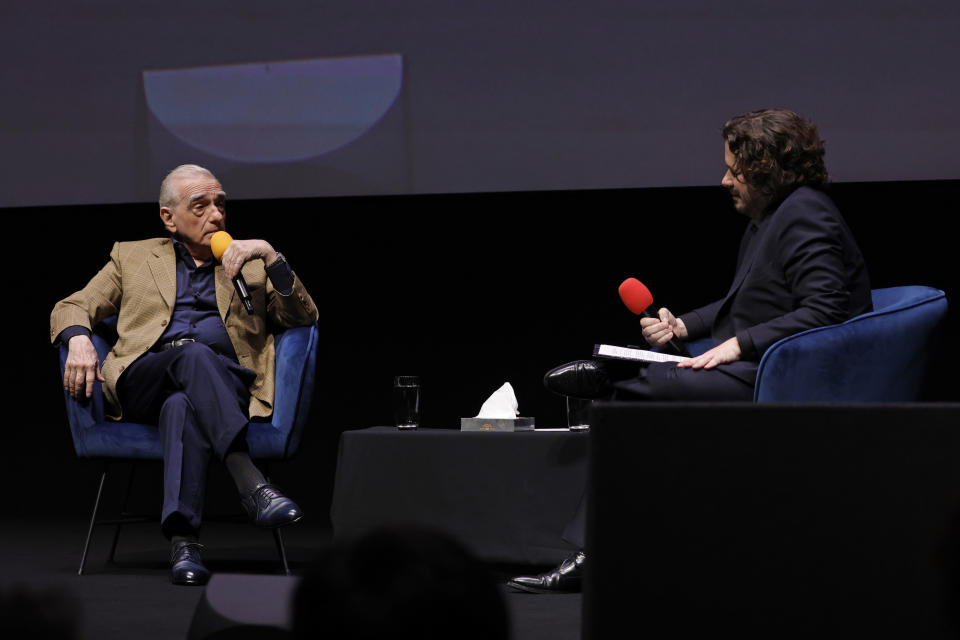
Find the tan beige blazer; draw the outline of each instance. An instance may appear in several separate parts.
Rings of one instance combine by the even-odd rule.
[[[110,418],[120,419],[122,412],[117,394],[117,382],[124,369],[154,345],[171,320],[176,298],[176,258],[172,240],[165,238],[114,244],[109,261],[84,288],[56,304],[51,314],[50,336],[53,343],[65,328],[75,325],[91,328],[105,318],[116,314],[119,339],[102,365],[103,388]],[[218,264],[215,271],[216,295],[220,314],[241,365],[257,373],[251,392],[249,416],[254,417],[271,416],[274,396],[274,342],[271,330],[310,325],[318,320],[318,311],[302,283],[295,277],[292,294],[285,296],[276,291],[266,274],[263,262],[257,259],[244,265],[242,273],[250,291],[255,313],[248,316],[233,286]]]

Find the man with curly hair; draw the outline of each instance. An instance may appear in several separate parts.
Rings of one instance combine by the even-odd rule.
[[[655,363],[642,366],[638,376],[618,380],[611,368],[594,361],[579,361],[558,367],[545,374],[545,385],[559,394],[585,398],[604,398],[615,392],[618,399],[696,400],[752,400],[758,364],[765,350],[780,339],[811,328],[838,323],[872,309],[869,278],[860,250],[834,203],[823,190],[828,181],[822,141],[814,125],[790,110],[770,109],[751,112],[729,120],[722,129],[726,170],[721,183],[730,193],[736,210],[750,219],[741,242],[734,281],[721,299],[677,317],[662,307],[655,318],[641,318],[643,336],[651,347],[662,347],[675,338],[685,341],[711,337],[714,348],[682,363]]]
[[[823,143],[814,125],[789,109],[768,109],[747,113],[729,120],[722,129],[726,170],[721,182],[731,195],[736,211],[750,218],[739,248],[736,273],[731,287],[721,299],[679,316],[662,307],[655,318],[641,318],[642,334],[651,347],[663,347],[673,340],[687,341],[710,337],[714,346],[703,354],[678,363],[649,363],[623,377],[609,364],[588,360],[566,363],[548,372],[543,380],[549,390],[571,397],[695,401],[752,401],[758,366],[763,353],[778,340],[807,329],[834,324],[872,310],[870,283],[863,257],[840,213],[823,189],[828,182]],[[512,579],[511,586],[529,592],[577,590],[585,558],[580,551],[550,573]],[[583,508],[565,532],[565,539],[583,548]]]

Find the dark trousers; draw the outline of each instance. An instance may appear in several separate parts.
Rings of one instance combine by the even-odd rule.
[[[751,401],[754,393],[753,385],[725,372],[722,367],[709,370],[703,369],[697,370],[677,367],[675,363],[651,363],[641,366],[633,377],[619,378],[614,374],[615,396],[617,400],[680,401]]]
[[[195,531],[199,529],[203,509],[207,470],[211,455],[222,459],[239,438],[245,438],[248,422],[249,388],[256,374],[199,343],[189,343],[179,347],[145,354],[126,369],[118,381],[118,392],[126,420],[158,425],[163,447],[163,479],[164,493],[161,519],[165,535],[180,533],[184,523]]]
[[[675,401],[752,401],[754,387],[720,369],[704,370],[682,369],[671,363],[652,363],[643,366],[630,377],[624,377],[623,368],[607,366],[607,370],[615,380],[613,384],[615,391],[610,399],[622,400]],[[588,502],[586,489],[581,497],[576,512],[564,529],[562,538],[580,549],[584,549]]]

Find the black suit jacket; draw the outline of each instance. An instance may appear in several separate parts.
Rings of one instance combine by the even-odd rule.
[[[824,192],[801,186],[783,200],[777,208],[757,223],[750,222],[741,243],[736,276],[725,298],[681,316],[691,339],[710,336],[717,345],[736,335],[742,352],[741,360],[717,368],[752,385],[755,381],[759,362],[766,349],[782,338],[811,328],[838,323],[872,309],[870,283],[863,258],[851,233],[831,199]]]

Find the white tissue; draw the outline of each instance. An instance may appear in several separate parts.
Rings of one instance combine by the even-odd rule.
[[[487,419],[515,419],[519,414],[518,407],[518,403],[513,389],[509,382],[506,382],[487,399],[483,404],[476,418]]]

